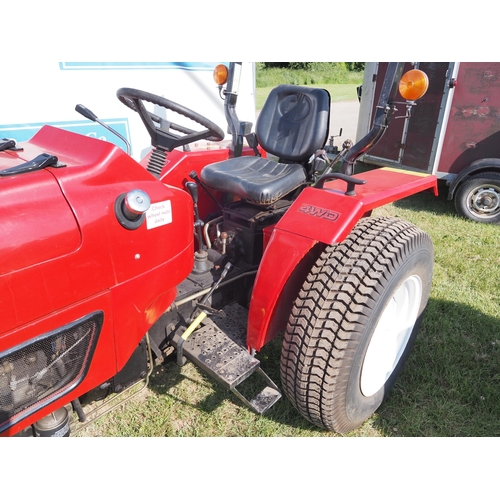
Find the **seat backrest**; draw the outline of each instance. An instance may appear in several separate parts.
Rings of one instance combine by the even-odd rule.
[[[328,139],[330,108],[330,94],[324,89],[296,86],[287,84],[278,86],[271,91],[258,118],[256,126],[256,135],[259,142],[265,151],[282,159],[300,163],[306,160],[318,149],[322,149]]]

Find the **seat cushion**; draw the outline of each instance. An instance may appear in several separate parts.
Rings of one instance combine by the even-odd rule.
[[[279,163],[265,158],[250,156],[243,156],[208,165],[201,171],[201,179],[209,188],[237,195],[246,200],[256,204],[265,205],[273,203],[298,187],[306,180],[306,175],[303,167],[299,164],[291,164]]]

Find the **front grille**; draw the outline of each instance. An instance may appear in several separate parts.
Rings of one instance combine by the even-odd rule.
[[[102,310],[86,316],[59,329],[52,331],[0,354],[0,433],[6,429],[75,388],[83,379],[88,369],[98,336],[101,330],[103,319]]]

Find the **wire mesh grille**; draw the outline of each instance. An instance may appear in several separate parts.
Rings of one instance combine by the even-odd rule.
[[[103,312],[96,312],[53,332],[48,333],[31,341],[0,354],[0,431],[4,430],[16,422],[56,399],[75,387],[83,378],[88,367],[93,350],[102,325]]]

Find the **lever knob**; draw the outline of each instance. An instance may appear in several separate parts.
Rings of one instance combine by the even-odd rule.
[[[198,186],[196,183],[192,182],[187,182],[186,185],[186,187],[190,193],[192,197],[195,204],[199,203],[198,202]]]

